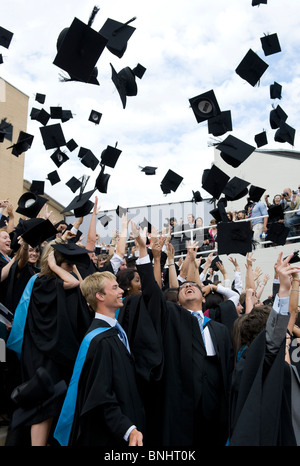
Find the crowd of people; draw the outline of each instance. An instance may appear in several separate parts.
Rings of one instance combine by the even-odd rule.
[[[280,253],[274,265],[274,277],[255,266],[255,251],[248,253],[241,264],[232,254],[229,258],[232,269],[229,274],[217,253],[204,248],[217,242],[217,222],[212,222],[209,239],[205,237],[202,219],[198,219],[198,229],[192,239],[187,233],[184,244],[184,254],[178,258],[176,248],[182,235],[182,227],[176,237],[171,227],[161,232],[152,225],[150,233],[123,214],[120,232],[116,232],[109,246],[102,245],[96,229],[99,202],[96,196],[85,245],[79,234],[83,217],[78,217],[72,226],[62,222],[52,223],[46,207],[36,218],[23,218],[15,225],[13,207],[5,200],[0,204],[7,217],[0,230],[0,317],[0,336],[6,343],[6,360],[0,364],[0,422],[7,425],[6,446],[100,446],[120,448],[125,446],[182,447],[268,445],[300,445],[300,420],[297,403],[300,392],[299,365],[300,323],[298,317],[299,305],[300,259],[296,251],[285,257]],[[184,230],[189,230],[195,221],[190,215]],[[262,301],[262,293],[267,290],[268,297]],[[238,212],[230,221],[240,218]]]

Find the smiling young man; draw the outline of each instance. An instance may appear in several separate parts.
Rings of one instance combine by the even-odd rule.
[[[143,445],[144,411],[136,385],[134,360],[129,349],[122,340],[119,331],[116,327],[117,321],[115,317],[116,311],[123,306],[123,290],[119,287],[114,275],[109,272],[97,272],[84,279],[81,285],[82,292],[88,304],[95,312],[95,317],[81,346],[70,384],[54,436],[62,445],[79,446],[134,446]],[[85,355],[81,353],[89,336],[91,337]],[[80,368],[78,364],[81,358],[83,362]],[[78,391],[73,392],[75,386]]]

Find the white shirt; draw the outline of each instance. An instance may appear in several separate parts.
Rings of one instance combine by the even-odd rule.
[[[205,340],[205,344],[207,356],[212,356],[216,355],[216,354],[212,340],[209,330],[208,326],[205,326],[203,330]],[[191,311],[190,309],[186,309],[190,312],[198,312],[201,316],[203,320],[204,318],[204,316],[202,311],[201,310],[197,311]]]

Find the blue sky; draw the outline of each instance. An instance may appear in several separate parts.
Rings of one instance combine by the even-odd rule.
[[[300,0],[268,0],[268,4],[253,8],[250,0],[190,0],[186,2],[171,0],[145,2],[141,0],[102,0],[99,4],[100,9],[92,26],[97,32],[109,17],[123,23],[136,15],[136,20],[132,24],[136,29],[122,58],[118,58],[105,49],[97,64],[100,86],[72,82],[64,83],[59,82],[60,69],[53,64],[56,53],[56,41],[61,29],[70,26],[75,17],[87,23],[95,2],[72,0],[53,0],[33,1],[11,0],[1,12],[1,26],[15,33],[9,49],[1,49],[5,61],[0,66],[0,76],[29,96],[29,115],[32,107],[44,108],[49,111],[50,106],[61,106],[72,111],[74,117],[62,125],[66,140],[74,138],[79,146],[88,148],[99,158],[103,150],[117,141],[122,153],[114,170],[107,168],[110,177],[107,194],[97,193],[102,210],[113,208],[120,204],[124,207],[191,200],[193,190],[200,190],[204,198],[210,196],[200,187],[203,169],[210,167],[213,160],[213,148],[209,146],[207,122],[198,124],[189,105],[189,99],[213,88],[221,110],[231,110],[233,130],[220,138],[231,134],[254,146],[254,135],[266,129],[269,142],[265,149],[279,149],[298,150],[299,135],[296,128],[300,119],[300,65],[299,61],[300,39]],[[71,158],[57,170],[62,181],[53,186],[46,180],[45,192],[66,206],[75,196],[65,184],[72,176],[79,177],[85,174],[90,177],[86,190],[92,189],[101,166],[93,171],[82,165],[77,155],[78,150],[68,154]],[[28,118],[28,133],[35,135],[32,147],[25,155],[25,179],[46,179],[48,173],[57,168],[49,157],[53,151],[45,151],[40,134],[39,123]],[[138,62],[147,69],[141,80],[137,79],[138,96],[128,97],[125,110],[111,79],[110,62],[118,72],[126,66],[133,68]],[[234,72],[236,68],[250,48],[270,65],[257,86],[253,87]],[[276,143],[269,122],[269,113],[278,103],[288,115],[287,123],[296,129],[294,148],[289,143]],[[169,168],[185,178],[176,192],[164,196],[159,184]],[[265,57],[259,40],[263,35],[277,33],[282,52]],[[283,98],[279,101],[272,101],[269,96],[269,87],[275,80],[283,85]],[[95,125],[87,120],[92,109],[102,112],[101,124]],[[156,176],[147,176],[140,172],[139,166],[157,166]],[[34,101],[37,92],[46,94],[46,103],[41,107]]]

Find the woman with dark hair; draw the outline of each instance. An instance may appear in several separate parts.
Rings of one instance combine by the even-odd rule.
[[[141,283],[140,278],[138,273],[135,269],[131,269],[129,268],[127,269],[119,270],[116,276],[119,285],[124,291],[124,297],[125,297],[142,293],[141,292]]]

